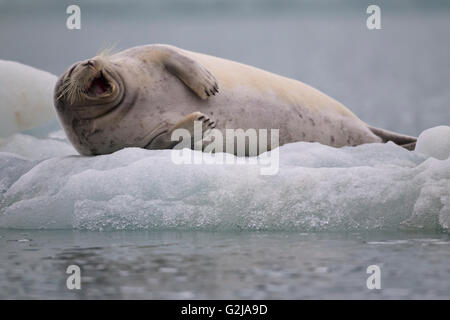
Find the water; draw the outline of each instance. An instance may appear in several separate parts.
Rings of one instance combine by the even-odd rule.
[[[103,298],[250,299],[343,298],[358,299],[450,299],[449,233],[450,219],[450,159],[439,160],[419,152],[408,152],[391,144],[334,149],[316,144],[300,143],[282,147],[280,154],[280,173],[272,177],[261,177],[256,166],[175,166],[170,161],[168,152],[127,149],[111,155],[91,159],[77,156],[56,122],[13,136],[0,143],[0,298],[53,298],[76,299]],[[65,28],[65,4],[51,1],[0,1],[0,59],[11,59],[57,74],[73,62],[92,56],[102,47],[115,43],[117,49],[148,43],[166,43],[235,60],[301,80],[318,88],[345,104],[361,118],[372,125],[416,136],[427,128],[449,124],[450,30],[449,8],[411,1],[379,2],[382,9],[382,31],[368,31],[365,25],[367,3],[357,1],[331,2],[255,1],[197,1],[193,4],[173,0],[148,2],[134,1],[132,5],[82,1],[82,31],[70,31]],[[78,264],[82,270],[82,291],[70,291],[65,287],[67,265]],[[368,290],[366,267],[375,264],[381,266],[382,290]],[[433,153],[448,137],[434,133],[423,149]]]
[[[449,238],[447,234],[384,233],[351,233],[347,234],[275,232],[172,232],[168,231],[152,232],[126,232],[36,231],[4,231],[0,232],[0,298],[89,299],[101,298],[128,299],[371,299],[450,299],[450,265]],[[82,289],[70,291],[66,287],[66,268],[73,264],[81,266]],[[381,290],[370,290],[366,288],[367,266],[376,264],[381,268]]]

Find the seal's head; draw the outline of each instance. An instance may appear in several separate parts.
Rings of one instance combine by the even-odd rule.
[[[74,64],[61,76],[56,85],[54,98],[57,109],[65,109],[70,108],[75,111],[82,111],[87,118],[98,116],[116,105],[124,91],[124,83],[115,65],[109,61],[108,57],[102,56],[96,56],[96,57]]]

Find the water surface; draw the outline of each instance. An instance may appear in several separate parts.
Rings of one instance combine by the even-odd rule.
[[[448,234],[406,233],[348,233],[240,232],[208,232],[142,231],[104,232],[70,231],[14,231],[0,230],[0,299],[24,299],[91,299],[95,298],[134,299],[360,299],[450,299],[450,240]],[[82,275],[82,289],[70,291],[66,287],[66,267],[73,264],[80,266]],[[375,264],[381,268],[381,290],[369,290],[366,286],[367,277],[366,268]]]

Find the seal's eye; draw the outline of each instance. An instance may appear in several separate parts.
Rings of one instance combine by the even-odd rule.
[[[67,76],[69,79],[72,74],[77,65],[76,64],[72,66]]]
[[[111,91],[111,86],[107,79],[104,76],[102,72],[100,72],[88,85],[86,88],[87,93],[91,96],[95,96],[102,95]]]

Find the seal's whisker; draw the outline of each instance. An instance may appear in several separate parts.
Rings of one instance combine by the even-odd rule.
[[[97,56],[106,57],[110,56],[114,53],[114,49],[116,48],[117,43],[113,43],[108,45],[107,45],[102,48],[97,52]]]
[[[57,100],[61,99],[64,96],[68,93],[69,93],[73,84],[73,83],[70,79],[66,79],[62,85],[61,86],[59,90],[59,95],[57,96]]]

